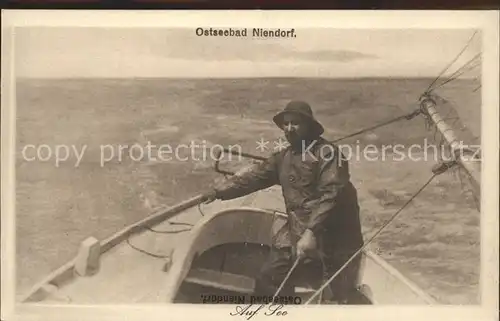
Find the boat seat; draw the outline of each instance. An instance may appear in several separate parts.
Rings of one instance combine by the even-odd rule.
[[[184,282],[200,285],[233,292],[249,294],[253,293],[255,281],[252,277],[225,272],[208,269],[197,268],[190,271]]]
[[[191,270],[183,282],[229,291],[248,294],[252,294],[254,289],[255,281],[252,277],[209,269],[197,268]],[[298,287],[295,288],[296,295],[305,296],[312,295],[315,291],[315,289],[311,287]]]

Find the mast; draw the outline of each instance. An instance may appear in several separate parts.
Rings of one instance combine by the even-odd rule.
[[[474,194],[478,196],[480,195],[481,176],[481,159],[479,150],[473,150],[463,145],[461,141],[458,140],[453,130],[440,115],[436,107],[436,102],[429,93],[423,95],[420,101],[421,110],[440,132],[450,147],[451,152],[454,157],[454,161],[465,170],[470,180]]]

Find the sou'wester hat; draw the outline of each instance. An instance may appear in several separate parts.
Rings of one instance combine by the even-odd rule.
[[[284,110],[280,112],[273,117],[273,120],[278,127],[282,128],[283,119],[285,114],[291,114],[289,113],[297,114],[304,118],[312,124],[315,131],[317,135],[321,135],[324,131],[323,126],[314,118],[312,110],[309,104],[305,102],[301,101],[291,101],[285,106]]]

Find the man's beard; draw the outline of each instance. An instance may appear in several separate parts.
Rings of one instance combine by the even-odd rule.
[[[287,140],[290,144],[293,149],[300,149],[305,139],[305,138],[300,136],[293,132],[291,132],[286,134],[285,135],[285,136]]]

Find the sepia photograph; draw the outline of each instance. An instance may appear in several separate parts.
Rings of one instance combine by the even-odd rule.
[[[2,90],[2,271],[8,262],[10,288],[2,281],[2,294],[13,295],[11,303],[33,317],[35,308],[52,307],[52,313],[72,307],[149,307],[153,309],[178,307],[177,318],[215,306],[214,319],[250,319],[297,316],[302,305],[320,305],[322,310],[353,306],[366,313],[379,306],[421,309],[435,306],[479,309],[477,320],[493,320],[498,306],[498,250],[498,223],[498,159],[498,14],[479,13],[467,24],[430,17],[428,26],[375,14],[381,23],[371,26],[366,14],[359,25],[342,15],[329,26],[326,19],[282,17],[271,24],[272,14],[252,15],[219,12],[185,16],[139,15],[113,26],[103,15],[98,23],[41,23],[13,19],[2,30]],[[491,189],[485,179],[497,183]]]

